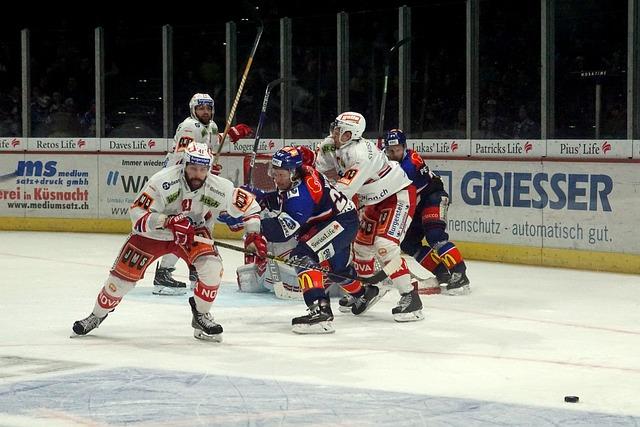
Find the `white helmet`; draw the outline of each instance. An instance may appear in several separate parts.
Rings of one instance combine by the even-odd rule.
[[[209,94],[196,93],[192,97],[189,103],[190,112],[192,119],[199,120],[195,113],[195,108],[200,105],[207,105],[211,106],[212,112],[212,116],[213,118],[214,106],[214,102]]]
[[[210,167],[212,163],[213,156],[211,151],[209,147],[206,143],[200,143],[192,141],[188,145],[184,151],[183,156],[183,163],[185,166],[189,163],[204,166]]]
[[[366,120],[360,113],[354,112],[344,112],[339,115],[331,125],[331,133],[335,127],[340,129],[339,133],[340,137],[347,131],[351,132],[351,140],[357,140],[361,138],[366,126]]]

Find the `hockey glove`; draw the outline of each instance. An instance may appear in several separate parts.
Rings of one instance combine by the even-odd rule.
[[[246,184],[241,186],[240,187],[240,188],[246,191],[251,193],[256,197],[256,201],[260,204],[265,197],[267,193],[267,192],[251,185]]]
[[[222,211],[217,218],[218,221],[224,223],[228,226],[231,231],[236,232],[244,229],[244,222],[242,217],[235,218],[230,215],[226,211]]]
[[[440,176],[433,174],[432,174],[431,178],[431,182],[428,188],[428,192],[443,191],[444,189],[444,185]]]
[[[219,176],[222,170],[222,165],[220,164],[212,164],[211,167],[210,173],[214,175]]]
[[[255,252],[259,256],[265,258],[268,252],[266,240],[262,234],[258,233],[248,233],[245,238],[245,246],[247,250]]]
[[[172,231],[175,243],[181,246],[188,248],[193,244],[195,231],[189,218],[182,213],[177,215],[169,217],[166,222],[165,228]]]
[[[253,129],[248,126],[249,125],[243,124],[238,124],[229,129],[228,134],[231,140],[235,143],[239,140],[253,135]]]
[[[273,211],[277,210],[281,210],[280,202],[277,191],[265,191],[250,185],[242,185],[240,188],[253,194],[262,209],[267,209]]]

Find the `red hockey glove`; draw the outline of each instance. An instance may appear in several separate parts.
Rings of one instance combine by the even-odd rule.
[[[265,257],[267,254],[267,244],[266,240],[262,234],[258,233],[248,233],[245,238],[245,246],[247,250],[254,251],[259,257]]]
[[[210,172],[214,175],[219,176],[222,170],[222,165],[220,164],[213,164],[212,163]]]
[[[170,216],[166,222],[165,228],[171,230],[176,244],[189,248],[193,244],[195,231],[191,222],[188,217],[183,214],[172,216]]]
[[[229,129],[228,134],[231,139],[234,143],[243,138],[250,137],[253,133],[253,129],[248,126],[249,125],[243,124],[238,124]]]

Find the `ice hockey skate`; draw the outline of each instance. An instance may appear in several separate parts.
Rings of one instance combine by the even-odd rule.
[[[194,337],[201,340],[217,342],[221,342],[223,329],[222,326],[216,323],[211,313],[201,313],[197,311],[194,297],[190,297],[189,302],[193,316],[192,321],[192,326],[194,329]]]
[[[325,334],[334,333],[335,331],[332,325],[332,322],[334,318],[329,303],[325,300],[321,300],[308,308],[309,312],[307,315],[302,316],[292,319],[292,332],[299,334]]]
[[[72,327],[73,332],[70,337],[72,338],[80,336],[84,336],[94,329],[98,327],[107,316],[100,318],[91,313],[89,316],[79,321],[75,321]]]
[[[454,272],[451,274],[451,278],[446,286],[446,294],[456,296],[461,295],[467,295],[471,293],[470,282],[464,271],[462,272]]]
[[[353,296],[349,294],[347,295],[343,295],[338,302],[338,307],[340,312],[346,313],[350,313],[353,305],[355,302],[357,298],[353,297]]]
[[[186,294],[186,283],[175,280],[172,276],[172,273],[176,268],[170,268],[162,267],[158,264],[155,274],[154,281],[154,288],[152,292],[155,295],[177,296]]]
[[[382,286],[374,285],[370,285],[366,286],[365,292],[358,298],[355,301],[351,306],[351,312],[355,315],[359,315],[364,313],[370,309],[374,305],[389,291],[390,287],[379,284]]]
[[[392,309],[392,313],[396,322],[409,322],[423,320],[424,318],[422,311],[423,306],[419,295],[418,290],[414,289],[406,294],[401,294],[401,298],[397,306]]]

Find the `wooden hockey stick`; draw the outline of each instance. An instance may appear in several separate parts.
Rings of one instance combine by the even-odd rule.
[[[214,163],[218,164],[221,151],[235,115],[236,109],[238,104],[250,69],[259,43],[264,29],[262,22],[260,20],[256,36],[246,65],[233,103],[228,116],[222,137],[215,155]]]
[[[379,120],[378,129],[378,137],[380,141],[384,137],[383,133],[384,129],[384,120],[386,107],[386,103],[388,83],[391,57],[398,48],[407,43],[411,40],[411,37],[406,37],[395,44],[388,52],[385,58],[384,79],[382,96],[381,103]]]
[[[357,280],[365,284],[376,284],[382,281],[376,277],[377,274],[371,277],[349,276],[335,273],[327,269],[320,267],[315,267],[309,266],[305,263],[299,262],[289,259],[285,259],[281,257],[268,254],[264,256],[260,256],[254,252],[241,247],[217,241],[201,236],[196,235],[193,239],[197,242],[220,247],[244,253],[258,256],[262,258],[273,260],[293,267],[315,270],[341,279],[350,280]]]

